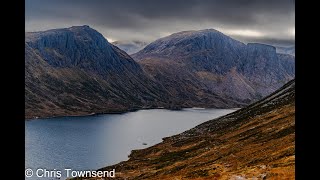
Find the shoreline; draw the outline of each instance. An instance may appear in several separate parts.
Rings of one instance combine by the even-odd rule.
[[[265,98],[242,109],[214,119],[205,122],[179,134],[163,138],[162,142],[147,148],[136,150],[132,150],[129,156],[129,160],[124,161],[108,166],[103,167],[97,170],[117,169],[119,179],[125,179],[128,177],[135,179],[141,178],[146,179],[171,179],[183,177],[187,179],[217,179],[232,179],[236,177],[250,178],[254,177],[269,178],[277,178],[294,179],[295,175],[295,86],[294,82],[286,85]]]
[[[127,161],[131,158],[129,156],[133,151],[137,151],[152,147],[153,146],[163,142],[166,138],[182,133],[189,130],[195,126],[199,125],[200,123],[200,122],[180,132],[176,132],[173,134],[166,135],[162,136],[158,136],[161,137],[156,141],[150,143],[149,141],[147,144],[142,144],[145,142],[143,141],[137,141],[144,146],[140,147],[132,148],[127,152],[131,152],[128,154],[127,153],[125,158],[118,161],[113,162],[115,163],[110,163],[109,166],[123,162]],[[189,108],[184,108],[178,111],[175,112],[178,113],[187,113],[192,112],[190,113],[199,112],[205,112],[205,114],[211,110],[214,112],[219,111],[219,109],[227,111],[230,109],[220,108],[203,108],[200,109],[196,107],[191,107]],[[151,108],[151,110],[153,110],[165,113],[170,113],[175,114],[174,109],[173,111],[168,109],[163,108],[159,107],[161,108]],[[99,166],[96,168],[94,169],[100,169],[106,166],[106,164]],[[210,120],[214,118],[205,118],[205,122]],[[61,119],[62,121],[67,122],[69,119]],[[87,122],[90,122],[90,119],[96,117],[89,117]],[[140,109],[143,110],[147,110],[145,109]],[[38,121],[38,122],[42,122],[42,121]],[[43,122],[47,122],[46,121],[43,121]],[[153,113],[153,111],[150,112]],[[72,120],[72,119],[69,120],[73,121]],[[58,121],[59,120],[55,121],[58,122]],[[48,122],[50,122],[51,121],[47,121]],[[136,110],[139,111],[141,110]],[[220,115],[223,116],[225,115]]]
[[[231,109],[238,110],[243,108],[226,108],[208,107],[182,107],[178,109],[175,108],[173,109],[162,107],[151,107],[149,108],[142,108],[132,109],[120,111],[114,111],[102,113],[94,113],[69,115],[63,115],[51,116],[41,117],[25,118],[25,121],[33,121],[38,120],[58,118],[71,117],[76,117],[95,116],[99,115],[118,114],[122,114],[131,112],[135,112],[141,110],[145,110],[162,109],[174,111],[181,111],[181,110],[189,108],[198,110],[211,109]]]

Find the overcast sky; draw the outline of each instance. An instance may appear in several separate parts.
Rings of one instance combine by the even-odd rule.
[[[212,28],[243,42],[258,42],[276,45],[281,45],[286,46],[294,44],[295,34],[295,4],[294,0],[26,0],[26,31],[38,31],[56,28],[63,28],[78,25],[88,25],[101,33],[110,41],[118,40],[123,41],[138,40],[150,42],[173,33],[181,31],[207,29]]]

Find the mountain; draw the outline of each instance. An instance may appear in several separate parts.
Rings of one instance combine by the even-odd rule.
[[[292,55],[295,56],[295,46],[291,46],[287,47],[277,46],[276,49],[277,49],[277,53],[286,54]]]
[[[147,73],[160,83],[172,94],[176,97],[181,104],[186,106],[192,105],[184,100],[189,99],[197,99],[200,105],[218,107],[222,103],[217,103],[216,96],[225,99],[229,102],[233,102],[234,106],[242,107],[248,104],[256,101],[275,91],[295,76],[295,60],[294,56],[276,53],[276,48],[272,46],[262,44],[254,43],[245,44],[233,39],[214,29],[206,29],[197,31],[183,31],[157,40],[149,44],[143,49],[132,56],[143,68]]]
[[[179,109],[182,107],[200,106],[201,107],[238,107],[240,104],[232,99],[224,98],[212,93],[207,93],[206,90],[185,87],[185,89],[179,89],[184,96],[176,96],[175,92],[168,89],[154,77],[147,74],[143,68],[126,53],[110,43],[98,32],[88,26],[74,26],[70,28],[56,29],[39,32],[30,32],[25,34],[25,118],[60,116],[83,115],[97,113],[105,113],[122,112],[136,109],[158,107],[163,107],[173,109]],[[196,87],[200,87],[195,79],[190,80]],[[176,83],[178,84],[186,79],[181,79]],[[207,97],[198,96],[206,93]]]
[[[121,112],[144,108],[162,107],[172,109],[180,109],[184,107],[201,107],[222,108],[243,107],[269,94],[294,77],[295,70],[294,65],[294,57],[286,54],[277,54],[274,47],[260,44],[250,44],[246,45],[230,38],[215,30],[189,31],[177,33],[160,39],[150,44],[133,56],[135,60],[122,50],[108,42],[99,32],[85,25],[39,32],[30,32],[25,34],[25,110],[26,118],[79,115],[98,113],[108,113]]]
[[[203,179],[295,179],[295,80],[291,80],[278,90],[267,97],[247,107],[213,120],[208,121],[180,134],[162,139],[163,142],[145,149],[132,151],[129,160],[118,164],[100,169],[101,170],[107,170],[116,169],[116,175],[117,179]]]
[[[127,53],[128,54],[132,54],[137,52],[144,48],[147,44],[146,42],[138,41],[116,41],[111,43]]]
[[[149,77],[138,64],[128,55],[123,51],[111,44],[98,32],[88,26],[74,26],[70,28],[49,30],[47,31],[26,33],[25,44],[25,104],[26,118],[57,116],[70,115],[78,115],[95,113],[118,112],[144,107],[163,106],[169,101],[167,91],[160,85]]]

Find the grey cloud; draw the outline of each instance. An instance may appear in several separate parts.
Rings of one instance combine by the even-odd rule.
[[[43,30],[44,26],[53,28],[66,27],[73,25],[78,25],[87,24],[94,27],[108,37],[119,40],[132,40],[140,38],[146,41],[151,41],[162,36],[160,34],[171,33],[178,31],[203,28],[255,29],[254,30],[273,32],[274,37],[266,37],[266,39],[283,39],[282,35],[284,31],[294,26],[294,0],[288,0],[206,0],[108,0],[71,0],[67,1],[63,0],[26,0],[26,31],[32,31]],[[287,37],[288,42],[294,40],[294,38]]]
[[[232,37],[240,41],[247,43],[259,43],[268,44],[276,46],[282,46],[286,47],[287,46],[291,46],[295,44],[295,40],[293,39],[276,38],[249,38],[238,36],[234,36]]]

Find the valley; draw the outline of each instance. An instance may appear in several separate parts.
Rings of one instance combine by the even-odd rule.
[[[86,25],[38,32],[26,32],[25,49],[25,119],[61,116],[111,113],[118,113],[141,109],[146,109],[162,107],[169,109],[178,109],[191,107],[214,108],[241,108],[262,98],[273,92],[294,77],[295,70],[294,56],[283,54],[277,54],[274,46],[252,43],[246,45],[223,34],[213,29],[180,32],[154,41],[138,52],[130,56],[125,52],[108,42],[100,33]]]

